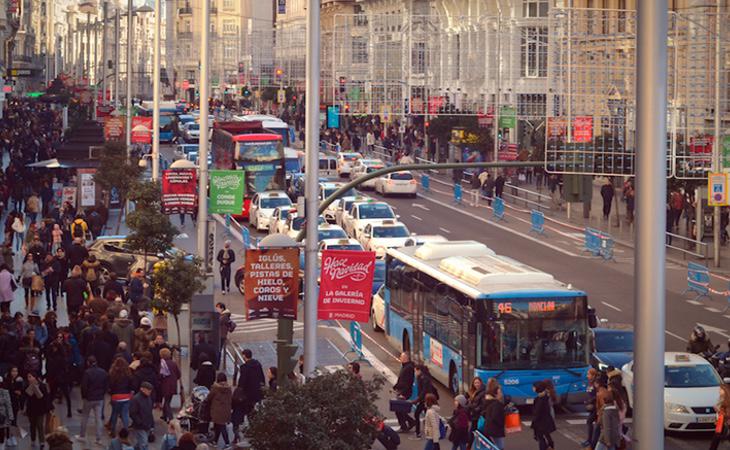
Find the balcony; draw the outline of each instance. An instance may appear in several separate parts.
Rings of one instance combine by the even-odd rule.
[[[180,39],[192,39],[193,37],[193,33],[190,31],[182,31],[177,33],[177,38]]]
[[[186,7],[180,8],[178,10],[178,15],[192,15],[193,13],[193,8],[188,5],[184,6]]]

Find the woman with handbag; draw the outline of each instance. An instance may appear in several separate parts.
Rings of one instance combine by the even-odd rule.
[[[13,408],[9,391],[4,386],[3,378],[0,375],[0,445],[4,445],[6,438],[10,438],[9,432],[15,418]]]
[[[178,384],[181,377],[180,371],[177,365],[173,360],[171,351],[167,348],[160,349],[160,367],[159,371],[160,385],[160,397],[162,400],[162,420],[166,422],[173,418],[170,404],[173,396],[178,393]]]
[[[41,272],[40,271],[38,265],[34,262],[32,253],[28,253],[25,257],[21,269],[20,277],[22,285],[24,289],[25,297],[25,304],[26,310],[31,310],[30,305],[32,294],[32,287],[33,277]]]
[[[504,449],[505,433],[505,406],[502,400],[501,387],[498,383],[490,383],[487,389],[484,403],[482,411],[483,424],[479,429],[485,437],[491,440],[494,445],[500,450]]]
[[[720,398],[718,403],[715,407],[717,414],[717,418],[715,432],[710,446],[710,450],[717,450],[721,441],[730,440],[730,385],[722,384],[720,387]]]

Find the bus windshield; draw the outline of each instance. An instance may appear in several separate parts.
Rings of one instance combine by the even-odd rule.
[[[481,333],[478,355],[478,366],[490,369],[536,369],[582,367],[588,363],[587,324],[583,298],[543,298],[502,300],[488,301],[493,310],[490,315],[493,319],[480,323]]]

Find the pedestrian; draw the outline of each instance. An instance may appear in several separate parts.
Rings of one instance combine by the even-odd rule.
[[[109,426],[109,432],[111,437],[115,436],[117,419],[120,417],[124,428],[129,428],[130,423],[129,412],[129,406],[133,395],[134,387],[134,383],[131,370],[127,361],[118,357],[114,361],[109,371],[109,390],[111,397],[111,418]]]
[[[43,279],[45,289],[47,310],[57,310],[58,284],[58,279],[61,268],[60,262],[50,253],[46,255],[44,263],[41,266],[41,272]]]
[[[72,416],[72,409],[70,396],[71,388],[71,379],[70,374],[72,366],[72,350],[70,344],[65,341],[63,333],[59,331],[53,334],[54,338],[45,349],[46,357],[46,377],[48,381],[52,399],[63,396],[66,402],[68,419]]]
[[[0,264],[0,313],[10,313],[10,306],[14,299],[14,292],[18,286],[10,269],[6,263]]]
[[[601,431],[596,450],[617,450],[622,441],[621,432],[621,427],[618,409],[615,403],[613,394],[609,390],[604,397],[604,403],[603,410],[600,417],[601,427]]]
[[[136,450],[149,450],[148,444],[149,442],[149,434],[150,430],[154,429],[153,406],[151,395],[153,388],[152,384],[147,382],[143,382],[140,387],[140,391],[135,394],[130,403],[130,411],[131,427],[135,436],[135,446]]]
[[[55,223],[51,232],[51,244],[52,242],[51,249],[52,253],[56,253],[58,249],[62,247],[63,237],[63,232],[59,224]]]
[[[78,266],[81,267],[89,255],[88,250],[83,244],[82,238],[74,238],[72,245],[68,248],[67,253],[67,258],[68,258],[70,267]]]
[[[38,214],[40,210],[39,198],[35,193],[31,193],[31,195],[26,199],[26,203],[25,210],[28,216],[30,223],[35,223],[37,219]]]
[[[66,294],[66,299],[68,315],[77,314],[84,302],[86,297],[90,294],[86,281],[81,277],[82,273],[81,267],[75,264],[71,272],[71,276],[63,282],[63,290]]]
[[[495,378],[493,383],[488,383],[482,409],[481,414],[484,419],[484,424],[481,430],[485,437],[489,438],[499,450],[503,450],[505,441],[505,407],[501,387]]]
[[[497,177],[495,181],[495,196],[502,199],[505,183],[506,185],[506,179],[503,172],[500,172]]]
[[[217,302],[215,307],[216,311],[219,315],[218,320],[219,327],[220,345],[218,352],[218,361],[222,362],[223,358],[222,357],[227,341],[228,333],[235,329],[235,323],[231,319],[232,314],[227,308],[225,303]]]
[[[79,434],[74,437],[78,440],[85,443],[86,429],[89,417],[93,414],[95,429],[96,444],[101,444],[103,406],[104,398],[109,386],[109,376],[104,370],[98,367],[96,358],[90,355],[87,359],[87,368],[84,372],[81,381],[82,415]]]
[[[62,294],[63,290],[63,285],[68,277],[69,267],[69,261],[66,255],[65,249],[61,247],[55,250],[55,260],[59,265],[59,270],[56,277],[57,283],[57,287],[56,291],[58,295],[57,296]]]
[[[252,412],[256,404],[263,398],[263,389],[265,385],[265,379],[262,367],[259,361],[253,358],[251,349],[245,349],[242,351],[244,362],[240,367],[240,374],[238,382],[238,386],[242,388],[245,396],[245,403],[243,409],[243,415],[246,416]]]
[[[128,313],[126,309],[121,309],[118,313],[118,317],[115,318],[111,330],[117,337],[118,342],[126,344],[128,349],[132,349],[134,346],[134,334],[135,330],[132,321],[128,319]]]
[[[36,449],[36,441],[39,443],[42,450],[43,441],[45,437],[44,427],[46,414],[53,410],[53,403],[46,385],[37,375],[29,372],[26,376],[27,384],[25,391],[25,406],[30,428],[31,447]]]
[[[86,239],[86,235],[89,228],[87,224],[80,213],[71,224],[70,227],[70,231],[71,235],[74,240],[78,239],[83,243]]]
[[[415,372],[417,389],[418,395],[416,399],[411,402],[416,405],[416,407],[413,418],[409,418],[410,423],[415,426],[416,437],[421,438],[420,421],[420,415],[427,410],[426,400],[426,396],[430,394],[434,395],[438,400],[438,394],[432,380],[429,369],[423,364],[415,365]]]
[[[450,431],[448,437],[449,441],[452,442],[452,450],[465,450],[470,440],[469,429],[471,420],[467,407],[467,398],[463,395],[460,394],[455,397],[454,402],[454,410],[452,416],[449,420]]]
[[[471,382],[467,394],[467,408],[470,414],[471,424],[471,430],[477,430],[478,421],[484,406],[486,387],[480,377],[474,377]]]
[[[205,387],[209,389],[211,388],[215,381],[216,376],[216,372],[215,368],[210,360],[206,359],[200,365],[193,381],[196,385]]]
[[[232,391],[230,386],[227,382],[226,374],[221,372],[217,374],[215,383],[211,389],[207,401],[210,406],[210,417],[213,424],[214,435],[213,442],[216,447],[222,434],[225,445],[229,446],[229,438],[227,430],[227,424],[231,421],[232,401]]]
[[[191,369],[198,370],[203,361],[208,361],[212,362],[214,367],[218,367],[217,360],[218,349],[216,347],[210,340],[208,333],[198,332],[196,335],[196,339],[197,343],[193,346],[193,351],[191,361]],[[212,382],[214,382],[214,376]]]
[[[217,256],[217,260],[220,266],[219,268],[221,280],[221,287],[223,295],[230,292],[231,265],[235,262],[235,253],[231,248],[231,241],[227,239],[224,243],[224,248],[219,251]]]
[[[12,248],[12,244],[10,241],[6,241],[0,248],[0,252],[2,255],[2,261],[9,269],[10,273],[14,273],[14,259],[15,253]]]
[[[96,255],[90,254],[82,264],[82,268],[85,279],[89,285],[94,296],[98,296],[100,292],[99,291],[99,278],[100,262],[96,260]]]
[[[103,285],[101,295],[108,301],[114,301],[118,297],[123,301],[125,297],[124,289],[123,285],[118,281],[118,278],[115,272],[110,272],[108,279]]]
[[[624,191],[625,195],[626,205],[626,219],[629,224],[632,224],[634,219],[635,201],[635,190],[632,183],[629,181],[626,186]]]
[[[173,418],[170,404],[173,396],[178,393],[178,384],[181,377],[180,371],[177,365],[173,360],[171,351],[167,348],[160,349],[160,367],[159,374],[160,380],[159,384],[160,388],[160,394],[162,401],[162,420],[167,422]]]
[[[612,181],[608,176],[605,183],[601,186],[600,194],[603,200],[603,214],[604,220],[608,220],[611,210],[613,200],[615,192]]]
[[[155,337],[157,333],[152,327],[152,321],[147,317],[143,317],[140,321],[140,326],[134,331],[133,346],[133,353],[142,353],[150,350],[150,344]]]
[[[135,450],[129,438],[129,430],[125,428],[121,428],[117,436],[111,440],[107,450]]]
[[[20,251],[23,245],[25,229],[25,224],[22,215],[18,213],[13,219],[11,226],[13,233],[13,237],[15,238],[16,246],[15,248],[16,252]]]
[[[424,425],[424,436],[426,440],[424,450],[440,450],[441,431],[439,410],[438,399],[436,395],[432,393],[427,393],[424,398],[424,403],[426,410]]]
[[[555,447],[550,434],[556,430],[555,422],[547,385],[544,381],[536,381],[533,385],[533,390],[537,395],[534,400],[534,404],[533,409],[534,415],[531,427],[534,433],[534,438],[538,443],[539,450],[547,450]]]
[[[146,304],[144,292],[146,284],[144,278],[145,274],[143,269],[140,268],[136,269],[128,283],[128,287],[127,298],[138,311],[146,310]]]
[[[403,400],[409,400],[412,395],[413,384],[415,379],[414,366],[410,359],[410,355],[406,352],[402,352],[399,357],[401,364],[401,368],[399,372],[397,380],[393,388],[393,390],[397,398]],[[407,412],[397,411],[395,414],[400,427],[400,432],[407,432],[410,428],[410,418]]]
[[[672,221],[671,225],[676,229],[678,227],[681,216],[685,206],[684,203],[684,196],[679,190],[675,188],[672,192],[670,196],[671,207],[672,211]]]
[[[32,286],[34,277],[40,274],[39,265],[34,262],[32,253],[27,253],[25,256],[24,261],[21,267],[20,279],[24,290],[25,306],[26,310],[32,309],[31,304],[33,296],[33,286]]]
[[[15,420],[15,415],[11,399],[11,396],[6,384],[2,376],[0,376],[0,445],[1,447],[10,436],[10,428],[13,424]]]

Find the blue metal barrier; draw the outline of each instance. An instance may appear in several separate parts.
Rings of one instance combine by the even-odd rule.
[[[231,235],[231,216],[230,214],[226,214],[225,217],[225,221],[226,233],[229,238]]]
[[[462,191],[462,187],[460,183],[456,183],[454,186],[454,201],[455,203],[460,205],[462,202],[462,197],[463,193]]]
[[[473,443],[472,450],[498,450],[500,449],[479,431],[474,431],[474,439]]]
[[[362,350],[362,332],[359,323],[355,321],[350,321],[350,339],[351,337],[350,349],[345,353],[345,357],[352,352],[355,356],[355,359],[349,361],[351,362],[356,361],[360,361],[365,362],[369,364],[369,361],[365,357]]]
[[[696,263],[690,262],[688,264],[688,271],[687,280],[688,286],[682,294],[685,295],[689,292],[693,292],[696,293],[695,300],[704,297],[710,298],[710,275],[708,267]]]
[[[594,256],[599,256],[606,260],[611,260],[615,261],[614,254],[614,250],[615,242],[610,234],[592,228],[586,227],[584,233],[585,238],[584,247],[584,251],[590,252]]]
[[[247,226],[246,228],[245,226],[241,228],[241,232],[245,249],[247,249],[251,248],[251,244],[250,233]]]
[[[531,231],[541,235],[545,235],[544,224],[545,226],[545,219],[544,215],[541,211],[535,210],[531,210]]]
[[[504,216],[505,214],[505,209],[504,200],[499,197],[494,197],[492,204],[493,212],[493,217],[500,221],[505,220]]]
[[[615,260],[614,255],[614,241],[612,237],[608,234],[602,233],[600,237],[600,241],[601,245],[599,254],[605,260]]]
[[[430,179],[429,175],[425,173],[421,175],[421,183],[422,187],[425,192],[429,192],[430,188]]]

